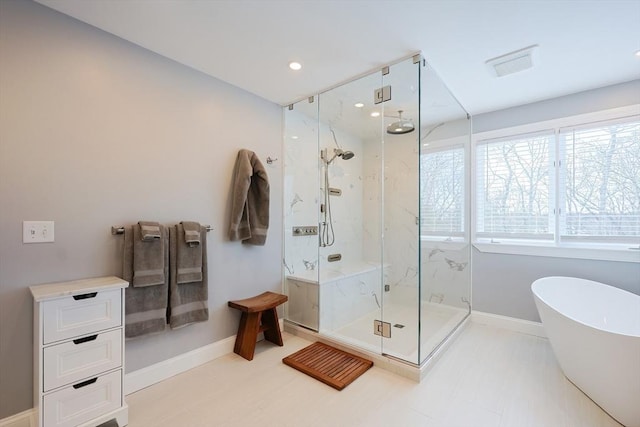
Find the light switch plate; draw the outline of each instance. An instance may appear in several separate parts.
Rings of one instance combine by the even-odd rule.
[[[23,221],[23,243],[33,243],[54,242],[54,221]]]

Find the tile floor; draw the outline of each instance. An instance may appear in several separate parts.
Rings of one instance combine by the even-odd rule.
[[[284,333],[284,348],[263,341],[258,344],[254,360],[249,362],[234,354],[230,354],[128,396],[130,427],[293,426],[363,426],[488,427],[621,427],[562,375],[546,339],[481,325],[471,322],[420,384],[380,369],[375,366],[342,391],[337,391],[283,364],[281,358],[310,344],[304,339]]]

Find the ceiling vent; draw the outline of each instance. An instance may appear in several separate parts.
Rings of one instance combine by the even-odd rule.
[[[497,77],[501,77],[512,74],[532,68],[534,64],[534,53],[536,52],[538,45],[534,45],[502,55],[498,57],[487,60],[486,63],[495,73]]]

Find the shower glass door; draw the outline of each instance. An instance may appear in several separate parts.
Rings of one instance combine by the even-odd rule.
[[[381,86],[382,78],[380,73],[375,73],[319,94],[319,151],[316,155],[320,159],[319,226],[320,310],[320,331],[325,335],[376,353],[381,353],[382,337],[374,334],[374,321],[382,318],[383,293],[382,270],[380,254],[381,242],[381,196],[380,187],[382,171],[381,152],[381,141],[382,113],[380,107],[374,104],[374,91]]]
[[[390,99],[380,104],[384,118],[381,144],[382,152],[382,206],[383,238],[381,260],[384,267],[384,283],[382,319],[387,336],[383,340],[383,353],[415,364],[419,363],[420,289],[419,284],[419,153],[420,117],[420,61],[416,62],[411,58],[389,66],[388,73],[383,75],[383,85],[390,93]]]

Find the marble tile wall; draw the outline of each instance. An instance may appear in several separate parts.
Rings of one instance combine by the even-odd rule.
[[[310,112],[303,112],[296,110],[285,110],[284,160],[283,195],[284,244],[285,252],[283,259],[283,266],[285,276],[304,270],[316,270],[318,259],[318,241],[317,236],[292,236],[292,230],[293,226],[308,225],[317,225],[319,212],[319,157],[317,136],[318,132],[318,125],[317,120],[313,118]]]
[[[330,187],[342,190],[342,196],[330,196],[330,201],[335,239],[335,243],[331,246],[319,248],[318,236],[292,236],[292,227],[303,225],[317,225],[324,220],[319,207],[324,201],[324,163],[320,158],[320,151],[326,147],[331,156],[335,145],[328,125],[319,125],[316,120],[301,112],[287,110],[285,115],[286,127],[284,150],[284,199],[285,203],[284,216],[285,250],[284,263],[285,275],[295,274],[303,270],[315,270],[328,263],[327,258],[330,254],[342,254],[342,259],[337,265],[359,262],[363,259],[362,250],[362,193],[363,189],[361,172],[363,160],[361,140],[335,128],[336,137],[343,149],[353,151],[356,155],[348,161],[337,157],[328,167]],[[318,133],[321,141],[318,147]]]
[[[310,113],[285,110],[286,131],[284,149],[284,230],[285,253],[283,261],[285,276],[305,274],[317,277],[318,271],[342,269],[364,261],[383,263],[390,266],[383,282],[389,285],[390,292],[381,291],[380,278],[342,282],[338,281],[319,290],[321,327],[334,328],[355,314],[370,310],[387,301],[414,307],[418,296],[419,277],[422,282],[422,301],[466,307],[462,299],[469,299],[469,248],[467,244],[443,242],[423,241],[421,251],[417,220],[419,209],[419,175],[417,134],[386,136],[383,144],[378,140],[362,140],[335,128],[336,138],[343,149],[354,151],[355,157],[349,160],[336,159],[329,166],[330,186],[342,190],[342,196],[330,196],[335,238],[334,246],[318,247],[318,236],[292,236],[292,226],[315,225],[322,221],[320,206],[323,202],[324,180],[323,173],[324,163],[320,158],[320,150],[327,147],[330,155],[335,146],[328,125],[320,124]],[[328,263],[327,256],[336,253],[342,254],[342,261]],[[384,230],[380,226],[384,214]],[[381,236],[384,231],[384,245]],[[384,166],[384,184],[382,179]]]
[[[436,303],[467,309],[470,301],[470,245],[465,242],[448,242],[422,241],[421,266],[422,300],[427,302]]]

